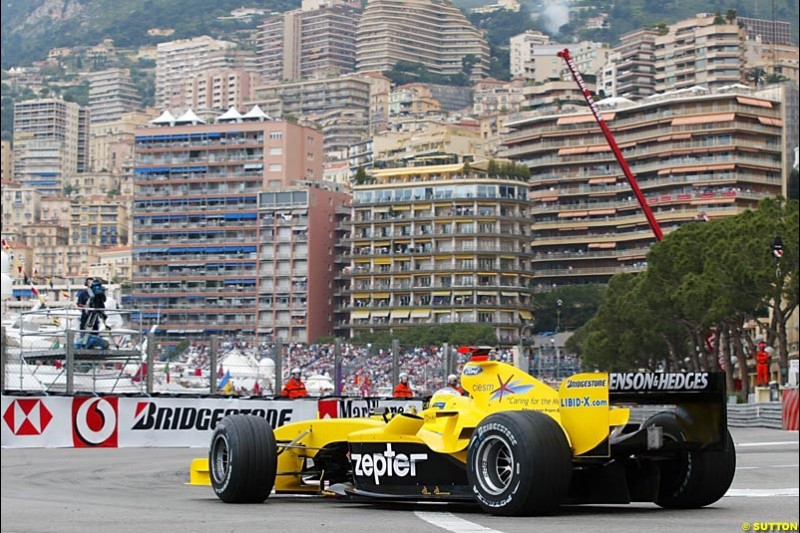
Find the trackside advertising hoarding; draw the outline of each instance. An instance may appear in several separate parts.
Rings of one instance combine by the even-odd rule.
[[[399,401],[393,400],[335,398],[329,399],[270,399],[147,397],[87,396],[2,396],[1,446],[5,448],[37,447],[205,447],[209,445],[212,433],[221,419],[232,414],[249,414],[267,419],[274,428],[291,422],[321,418],[369,416],[369,411],[378,407],[387,407],[390,412],[401,412],[412,405],[419,411],[422,407],[422,400]]]

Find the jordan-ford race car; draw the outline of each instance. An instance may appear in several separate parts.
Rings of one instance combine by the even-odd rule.
[[[364,418],[307,420],[288,424],[273,430],[263,417],[234,415],[221,420],[214,432],[207,458],[193,460],[191,478],[195,484],[210,484],[220,500],[231,503],[260,503],[275,493],[319,493],[357,499],[475,501],[488,513],[499,515],[535,515],[553,512],[560,504],[653,502],[665,508],[696,508],[714,503],[725,494],[733,479],[736,453],[726,423],[724,375],[712,373],[582,373],[563,380],[558,391],[511,365],[488,360],[483,350],[472,350],[472,358],[464,367],[461,380],[468,397],[444,390],[434,393],[427,408],[417,414],[408,412]],[[630,424],[630,404],[672,405],[676,408],[655,414],[641,424]]]

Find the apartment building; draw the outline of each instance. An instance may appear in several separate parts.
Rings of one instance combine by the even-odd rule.
[[[335,190],[333,184],[310,183],[304,186],[259,193],[258,216],[260,246],[258,270],[258,297],[257,326],[259,336],[291,342],[312,343],[321,337],[333,334],[334,322],[334,279],[337,273],[334,268],[336,237],[334,230],[336,225],[335,210],[349,202],[349,195]]]
[[[92,124],[90,134],[90,161],[89,170],[95,172],[109,172],[115,174],[129,173],[133,164],[133,149],[135,132],[137,128],[146,126],[150,120],[157,118],[155,113],[143,111],[133,111],[122,115],[115,121]]]
[[[670,25],[667,33],[657,36],[655,40],[655,88],[656,92],[689,88],[700,85],[708,89],[720,88],[745,81],[745,47],[746,31],[734,20],[721,20],[713,14],[705,13]]]
[[[630,32],[620,37],[620,44],[615,48],[605,65],[598,81],[598,89],[602,89],[606,97],[624,97],[632,100],[644,98],[655,93],[655,40],[659,34],[658,30],[645,28]]]
[[[264,84],[337,76],[355,71],[356,61],[356,29],[361,13],[361,3],[341,0],[330,0],[319,2],[305,0],[300,9],[274,15],[265,19],[259,30],[258,40],[259,54],[259,73]]]
[[[158,44],[156,58],[156,79],[155,96],[156,106],[160,109],[186,109],[185,82],[206,72],[224,69],[239,69],[256,72],[256,56],[253,52],[236,49],[237,44],[226,41],[219,41],[207,36],[202,36],[196,38],[172,41]]]
[[[687,223],[735,215],[755,206],[763,198],[781,195],[783,158],[783,123],[780,101],[741,90],[720,93],[692,92],[648,98],[645,103],[621,105],[602,112],[664,232],[668,233]],[[505,124],[510,131],[503,155],[526,165],[531,169],[532,264],[538,291],[564,284],[604,283],[615,273],[643,270],[647,252],[654,239],[643,213],[591,113],[530,117]]]
[[[199,111],[218,110],[226,110],[232,107],[241,108],[252,99],[254,88],[260,81],[259,75],[255,72],[243,69],[224,68],[220,69],[207,69],[187,79],[183,83],[181,99],[173,99],[174,108],[191,109]]]
[[[358,72],[381,72],[391,70],[398,61],[422,64],[433,74],[449,76],[464,72],[464,59],[471,55],[475,60],[470,76],[476,81],[486,76],[489,69],[489,47],[482,33],[469,22],[464,14],[448,0],[368,0],[358,25],[356,51]]]
[[[479,160],[487,158],[486,145],[478,128],[466,127],[454,124],[439,124],[430,126],[420,131],[404,132],[387,132],[373,136],[373,156],[375,164],[384,167],[399,167],[443,163],[462,163],[466,161]]]
[[[89,161],[88,138],[89,134],[89,110],[71,102],[52,98],[17,102],[14,107],[14,133],[13,154],[15,179],[24,186],[35,188],[45,195],[56,195],[61,194],[66,178],[78,172],[82,172],[88,169]]]
[[[519,111],[524,102],[523,90],[524,84],[524,80],[520,79],[516,79],[509,81],[504,81],[487,78],[479,82],[474,86],[473,97],[473,104],[472,109],[474,114],[478,116],[502,113],[514,113]]]
[[[129,69],[115,68],[89,74],[89,108],[91,112],[91,124],[119,121],[124,114],[132,112],[141,107],[141,101],[136,88],[131,79]]]
[[[128,243],[129,215],[128,202],[123,199],[110,199],[105,195],[93,195],[89,196],[82,196],[71,203],[69,233],[70,243],[74,245],[90,245],[107,247],[109,246],[124,245]]]
[[[369,131],[370,92],[374,82],[372,78],[352,74],[331,78],[307,80],[268,85],[256,88],[253,103],[258,105],[269,115],[275,117],[292,116],[320,126],[324,139],[324,150],[326,154],[346,152],[348,146],[365,138]]]
[[[42,196],[38,189],[28,187],[24,187],[14,184],[8,184],[4,183],[2,186],[2,226],[4,231],[14,230],[21,231],[23,225],[37,223],[41,220],[41,206]]]
[[[376,183],[354,186],[348,269],[343,274],[351,280],[346,296],[350,335],[367,332],[392,331],[422,325],[446,324],[455,322],[491,325],[501,343],[516,343],[522,327],[532,319],[529,256],[528,186],[523,181],[487,174],[485,161],[481,171],[477,162],[467,169],[461,164],[378,170],[371,173]]]
[[[0,143],[0,182],[5,183],[13,181],[13,154],[10,141],[2,140]]]
[[[269,121],[263,113],[251,111],[237,118],[232,116],[207,125],[194,118],[189,124],[170,116],[159,117],[151,127],[136,131],[135,194],[133,212],[133,233],[132,306],[142,310],[142,319],[150,323],[160,318],[160,330],[178,338],[188,334],[255,334],[257,329],[259,223],[258,194],[265,189],[278,190],[322,176],[322,137],[318,131],[283,121]]]
[[[538,114],[574,111],[576,107],[586,107],[585,97],[580,88],[573,80],[569,81],[550,81],[542,84],[526,86],[522,88],[525,108]],[[586,80],[586,87],[594,93],[595,84]]]

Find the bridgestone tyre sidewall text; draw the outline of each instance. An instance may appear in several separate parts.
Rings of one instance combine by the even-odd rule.
[[[552,513],[563,500],[569,488],[572,471],[572,454],[566,437],[560,425],[550,417],[542,413],[533,411],[511,411],[492,414],[482,421],[473,434],[468,451],[467,464],[468,481],[481,508],[490,514],[508,516],[528,516]],[[486,480],[487,472],[491,472],[493,466],[485,461],[488,442],[497,447],[506,446],[514,460],[510,480],[501,491],[498,484]],[[486,489],[487,485],[495,488],[494,492]]]
[[[209,452],[209,471],[213,490],[220,499],[227,503],[260,503],[266,500],[273,488],[277,464],[277,446],[272,428],[266,420],[260,417],[245,415],[232,415],[223,419],[217,426],[213,435]]]
[[[683,452],[674,460],[660,462],[661,476],[658,498],[655,503],[664,508],[690,509],[703,507],[714,503],[724,496],[731,484],[735,473],[736,461],[735,449],[731,435],[726,428],[724,449],[719,451],[691,451]],[[662,427],[666,436],[680,442],[685,440],[675,413],[660,413],[647,420],[645,426],[657,425]]]

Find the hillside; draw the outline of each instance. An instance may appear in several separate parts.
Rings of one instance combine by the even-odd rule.
[[[249,6],[280,12],[299,7],[300,0],[89,0],[8,0],[2,4],[2,13],[0,60],[3,69],[44,59],[49,49],[64,46],[92,46],[107,38],[113,38],[117,47],[131,47],[206,34],[219,38],[228,37],[239,30],[256,28],[258,18],[248,22],[226,20],[220,21],[217,17],[228,15],[232,9]],[[672,23],[700,12],[723,12],[735,8],[741,16],[771,19],[773,2],[750,0],[578,0],[571,2],[572,18],[566,26],[566,0],[522,0],[530,14],[532,25],[557,37],[563,42],[579,39],[601,40],[615,44],[620,35],[648,24]],[[795,42],[798,37],[798,0],[774,0],[775,19],[792,22]],[[607,29],[583,30],[583,21],[601,12],[607,12],[609,25]],[[494,0],[455,0],[454,4],[464,9],[490,3]],[[167,38],[146,35],[149,28],[172,28],[176,32]]]
[[[256,27],[259,21],[246,22],[226,20],[220,21],[217,17],[230,15],[231,10],[248,4],[240,0],[10,0],[2,4],[2,45],[0,60],[3,69],[18,65],[26,65],[45,58],[49,49],[54,47],[91,46],[111,37],[118,48],[133,47],[176,39],[207,35],[220,38],[238,30]],[[300,0],[260,0],[251,4],[267,10],[280,12],[299,7]],[[149,28],[173,28],[175,33],[169,37],[154,37],[147,34]]]

